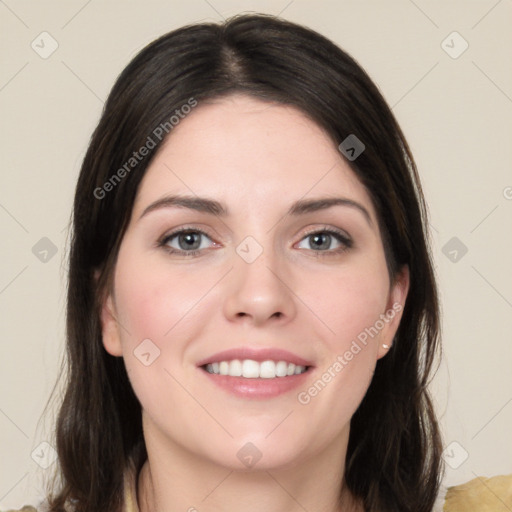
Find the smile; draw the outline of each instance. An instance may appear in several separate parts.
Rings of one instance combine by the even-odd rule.
[[[268,379],[281,378],[289,376],[302,374],[307,371],[308,367],[281,360],[280,361],[268,360],[260,362],[249,359],[240,360],[236,359],[229,361],[222,361],[210,363],[203,366],[206,371],[211,374],[235,377],[242,377],[248,379]]]
[[[206,378],[205,382],[221,389],[229,395],[242,399],[259,400],[271,399],[286,395],[299,387],[304,387],[306,381],[310,379],[315,367],[314,360],[302,357],[285,349],[266,347],[253,347],[246,345],[212,354],[200,360],[196,364],[202,375]]]

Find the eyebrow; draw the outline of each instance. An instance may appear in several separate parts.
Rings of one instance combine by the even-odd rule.
[[[300,200],[292,204],[288,212],[289,215],[295,216],[309,213],[319,211],[330,208],[334,206],[347,206],[355,209],[362,213],[369,225],[372,225],[372,219],[367,209],[358,202],[345,198],[333,197],[335,198],[324,198],[308,200]]]
[[[139,219],[151,212],[159,209],[176,207],[179,208],[184,208],[220,216],[224,217],[228,215],[228,210],[219,202],[211,199],[194,196],[189,196],[174,195],[170,196],[166,196],[155,201],[145,208]]]
[[[165,208],[185,208],[222,217],[230,215],[228,210],[221,202],[207,198],[195,196],[172,195],[160,198],[145,208],[138,220],[153,211]],[[361,212],[369,224],[372,225],[372,219],[367,209],[359,203],[350,199],[338,197],[321,198],[306,200],[299,200],[292,204],[286,215],[297,216],[302,215],[327,209],[336,206],[345,206],[353,208]]]

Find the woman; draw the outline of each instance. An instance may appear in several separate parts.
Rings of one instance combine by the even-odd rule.
[[[441,441],[427,387],[438,346],[439,314],[435,282],[427,242],[425,208],[414,161],[399,126],[374,84],[354,60],[328,40],[306,28],[266,15],[237,16],[223,24],[197,24],[166,34],[140,52],[117,79],[84,160],[75,196],[68,293],[68,340],[69,382],[56,427],[61,479],[49,501],[50,511],[177,510],[432,511],[438,490],[441,470]]]

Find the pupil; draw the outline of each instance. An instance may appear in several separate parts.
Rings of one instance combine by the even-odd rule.
[[[199,238],[198,234],[194,233],[188,233],[186,234],[182,234],[179,238],[180,245],[182,248],[189,249],[196,249],[198,248],[200,244],[199,242]]]
[[[316,234],[314,235],[313,236],[313,244],[318,248],[324,249],[328,249],[330,244],[330,235],[322,234]]]

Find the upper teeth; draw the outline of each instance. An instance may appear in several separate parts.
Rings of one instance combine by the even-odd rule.
[[[224,375],[228,375],[234,377],[255,378],[267,378],[284,377],[306,372],[306,367],[283,361],[274,361],[270,360],[259,362],[249,359],[244,360],[236,360],[216,362],[206,365],[206,370],[210,373]]]

